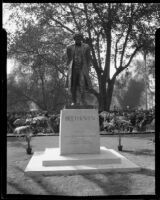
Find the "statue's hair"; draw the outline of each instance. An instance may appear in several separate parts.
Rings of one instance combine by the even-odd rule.
[[[74,37],[81,36],[82,40],[83,38],[83,34],[79,32],[75,32],[77,33],[74,33],[73,38],[74,39],[76,38]]]

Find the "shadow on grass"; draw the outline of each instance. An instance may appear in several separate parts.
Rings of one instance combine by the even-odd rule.
[[[130,172],[127,173],[119,172],[101,173],[101,176],[104,176],[104,178],[99,178],[99,174],[89,175],[90,174],[85,175],[81,174],[83,175],[85,179],[87,179],[91,182],[93,182],[104,191],[104,195],[125,195],[129,194],[132,189],[133,180],[132,180],[131,176],[132,174],[136,174],[148,176],[154,177],[155,175],[155,171],[153,170],[142,168],[140,171]]]
[[[12,138],[8,140],[7,138],[7,143],[8,147],[17,147],[20,148],[18,147],[26,148],[27,146],[26,140],[25,139],[21,137],[22,138],[18,137],[20,138],[16,137],[14,138]]]
[[[17,191],[17,193],[18,195],[20,191],[20,194],[30,194],[30,191],[27,189],[22,187],[21,184],[9,181],[7,181],[8,186],[9,185]],[[9,194],[11,193],[6,192]],[[15,192],[14,194],[16,194]]]
[[[112,172],[110,173],[101,173],[102,176],[104,176],[106,177],[102,179],[98,178],[98,174],[92,175],[83,175],[85,179],[87,179],[91,182],[92,182],[96,183],[98,187],[100,187],[103,191],[105,196],[106,195],[124,195],[129,194],[130,190],[131,182],[132,181],[129,176],[128,174],[123,174],[123,175],[119,173],[119,174]],[[106,179],[106,181],[103,180]]]
[[[144,155],[149,156],[155,156],[155,154],[153,150],[149,149],[143,149],[139,150],[134,150],[136,151],[128,150],[123,150],[122,152],[126,153],[130,153],[135,155],[146,156]]]
[[[18,147],[26,148],[27,146],[27,144],[25,143],[20,142],[22,141],[15,141],[17,142],[13,142],[9,144],[10,146],[8,147],[17,147],[20,148]]]
[[[155,170],[143,168],[142,167],[140,171],[132,172],[130,173],[135,174],[139,174],[149,176],[155,176]]]
[[[41,176],[37,176],[25,174],[25,178],[26,177],[33,180],[34,182],[35,183],[44,191],[49,195],[61,195],[59,196],[65,195],[62,191],[58,191],[58,190],[55,186],[55,189],[53,183],[52,186],[50,182],[45,180],[45,177],[40,175]],[[24,190],[25,192],[25,189],[27,193],[30,194],[30,192],[25,188],[20,188],[22,187],[19,182],[19,184],[15,183],[17,184],[15,184],[18,189],[22,191]],[[20,172],[24,174],[24,169],[20,169],[22,168],[16,166],[15,168],[20,171]]]

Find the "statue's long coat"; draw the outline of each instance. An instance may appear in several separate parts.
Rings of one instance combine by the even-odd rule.
[[[85,78],[87,83],[87,87],[90,88],[91,88],[91,82],[89,76],[89,68],[91,60],[90,49],[88,45],[89,44],[82,43],[81,46],[82,56],[83,64],[82,68],[82,72]],[[72,84],[72,74],[73,76],[72,72],[73,62],[75,50],[75,44],[71,44],[73,45],[67,46],[67,65],[68,71],[66,84],[66,88],[68,88],[71,92]]]

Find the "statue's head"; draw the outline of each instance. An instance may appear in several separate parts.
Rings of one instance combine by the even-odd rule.
[[[79,32],[77,33],[75,33],[73,37],[73,39],[74,39],[76,44],[81,44],[81,43],[83,40],[83,34]]]

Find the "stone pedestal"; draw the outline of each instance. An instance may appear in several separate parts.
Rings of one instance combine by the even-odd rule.
[[[60,135],[59,139],[60,153],[61,155],[72,154],[83,154],[81,153],[93,154],[100,153],[100,145],[99,126],[98,111],[94,109],[63,109],[65,110],[61,110],[60,121]]]
[[[137,171],[141,169],[136,165],[114,150],[104,147],[100,147],[99,122],[98,111],[94,109],[80,109],[64,109],[61,111],[60,122],[60,127],[59,148],[48,148],[43,152],[35,152],[28,164],[25,170],[25,173],[35,175],[67,175],[71,174],[92,173],[97,173],[109,171],[121,172],[122,171]]]
[[[60,153],[60,149],[58,148],[51,148],[47,149],[43,152],[35,152],[31,159],[30,160],[24,172],[28,174],[28,175],[37,176],[42,175],[46,176],[51,175],[68,175],[81,174],[88,173],[86,174],[94,173],[115,172],[126,172],[139,171],[141,168],[136,165],[120,154],[114,150],[112,149],[108,149],[102,146],[99,154],[73,154],[61,156]]]

